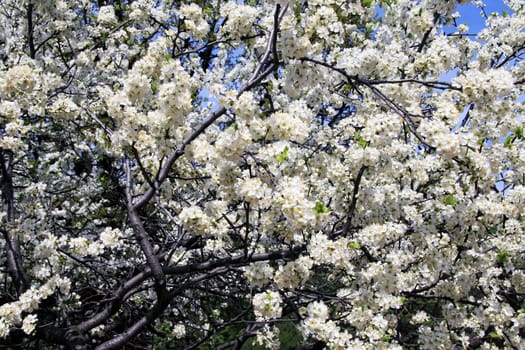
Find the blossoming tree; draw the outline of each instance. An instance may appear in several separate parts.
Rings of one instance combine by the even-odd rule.
[[[473,32],[457,12],[458,0],[177,1],[127,0],[4,0],[0,2],[0,95],[1,225],[0,342],[19,348],[115,349],[119,348],[248,349],[257,344],[266,348],[329,349],[520,349],[525,341],[525,143],[523,112],[525,37],[525,3],[520,0],[504,0],[507,12],[487,13],[481,1],[474,1],[485,20],[484,30]]]

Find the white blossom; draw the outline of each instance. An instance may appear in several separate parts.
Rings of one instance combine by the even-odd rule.
[[[262,320],[267,320],[277,318],[281,316],[282,310],[282,300],[279,292],[267,291],[266,292],[255,294],[253,298],[252,302],[257,319]]]
[[[22,330],[27,334],[29,335],[33,333],[35,329],[37,321],[38,321],[37,315],[33,314],[31,314],[26,316],[23,320],[22,326]]]

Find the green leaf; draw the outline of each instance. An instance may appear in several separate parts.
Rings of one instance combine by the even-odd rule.
[[[504,147],[509,148],[511,148],[514,140],[514,136],[512,135],[510,135],[506,137],[504,141]]]
[[[343,94],[347,94],[351,92],[353,88],[350,84],[346,84],[342,87],[341,91]]]
[[[518,139],[523,139],[524,137],[524,127],[522,126],[518,126],[514,131],[515,137]]]
[[[348,242],[347,245],[348,248],[355,249],[359,249],[361,248],[361,244],[357,242]]]
[[[390,6],[396,2],[396,0],[381,0],[380,3],[381,5],[385,5]]]
[[[203,9],[203,13],[209,16],[212,16],[213,14],[213,4],[211,2],[207,2]]]
[[[298,4],[294,6],[294,16],[296,20],[297,24],[298,23],[301,21],[302,17],[302,6]]]
[[[248,0],[247,3],[247,4],[251,6],[255,6],[257,5],[256,0]]]
[[[317,214],[322,214],[329,213],[330,210],[326,207],[324,203],[320,201],[316,201],[315,206],[315,210]]]
[[[359,133],[355,133],[353,139],[360,147],[365,148],[366,148],[369,142],[362,137]]]
[[[492,339],[500,339],[502,338],[497,332],[493,331],[489,333],[489,337]]]
[[[373,0],[362,0],[361,2],[363,6],[368,8],[372,6],[373,2]]]
[[[363,139],[359,139],[358,141],[358,145],[363,148],[366,148],[367,144],[368,146],[368,141],[367,141]]]
[[[151,85],[151,89],[153,93],[156,93],[158,91],[159,87],[160,86],[156,83],[152,83]]]
[[[496,260],[499,265],[503,265],[509,261],[510,256],[508,252],[504,250],[501,250],[498,254]]]
[[[449,194],[446,196],[445,197],[443,202],[445,205],[454,206],[457,202],[457,200],[453,195]]]
[[[288,150],[289,150],[288,146],[285,146],[284,150],[276,157],[277,162],[280,163],[289,159],[288,156]]]

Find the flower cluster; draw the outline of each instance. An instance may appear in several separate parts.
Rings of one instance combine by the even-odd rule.
[[[310,276],[310,272],[313,265],[313,261],[307,257],[301,257],[282,266],[281,265],[275,275],[274,280],[277,285],[281,288],[296,288],[304,284],[308,280]]]
[[[184,20],[184,24],[186,28],[191,34],[194,38],[199,39],[203,39],[208,32],[209,27],[203,16],[202,9],[201,7],[194,3],[187,5],[182,5],[179,10],[180,15]]]
[[[37,315],[33,313],[38,309],[41,302],[46,299],[58,290],[64,294],[68,294],[72,282],[66,278],[61,278],[57,276],[53,276],[44,284],[39,287],[32,287],[22,294],[17,301],[6,303],[0,306],[0,337],[6,337],[9,333],[11,328],[21,326],[22,330],[27,334],[31,334],[37,325],[38,319]]]
[[[247,279],[251,285],[261,287],[265,285],[273,276],[274,270],[268,263],[264,262],[257,262],[250,265],[245,268],[245,275]]]
[[[239,1],[35,1],[1,0],[0,5],[0,244],[3,277],[0,281],[0,337],[19,340],[29,348],[43,344],[71,347],[88,339],[97,348],[162,346],[216,348],[235,347],[249,338],[265,348],[321,346],[332,349],[470,348],[522,348],[525,325],[525,133],[523,97],[525,93],[525,7],[520,0],[493,0],[488,8],[481,0]],[[479,24],[464,12],[481,12]]]
[[[252,301],[253,306],[255,315],[257,319],[262,321],[267,320],[274,319],[280,317],[282,313],[282,298],[278,292],[270,291],[259,293],[254,295]]]

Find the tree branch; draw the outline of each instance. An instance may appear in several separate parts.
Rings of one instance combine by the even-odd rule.
[[[160,296],[152,308],[145,315],[129,328],[125,331],[117,336],[101,344],[94,349],[96,350],[108,350],[120,348],[141,332],[143,328],[150,324],[158,317],[159,317],[170,304],[173,298],[181,291],[191,285],[194,285],[214,276],[222,273],[226,271],[226,268],[220,267],[209,273],[203,274],[190,280],[190,281],[181,285],[176,289],[169,293],[165,293]]]
[[[29,1],[27,5],[26,17],[27,23],[27,33],[29,49],[29,54],[30,58],[34,59],[36,57],[36,53],[34,41],[33,14],[33,5],[32,1]]]
[[[182,266],[162,266],[165,275],[176,275],[200,273],[223,267],[235,267],[244,266],[256,261],[267,261],[281,259],[290,259],[295,257],[306,250],[306,245],[302,244],[287,250],[274,251],[263,253],[257,253],[246,256],[242,254],[233,257],[229,257],[216,260],[190,264]],[[148,278],[152,276],[152,269],[148,267],[124,283],[109,299],[110,303],[103,310],[77,326],[80,331],[85,332],[103,323],[117,312],[127,293]]]
[[[329,63],[306,57],[302,57],[299,61],[305,61],[326,67],[339,73],[345,77],[351,85],[360,84],[369,88],[372,92],[375,95],[387,105],[392,110],[406,121],[409,129],[414,136],[425,146],[431,149],[435,149],[435,147],[427,143],[422,136],[419,135],[416,131],[416,125],[412,117],[423,117],[425,116],[411,114],[402,106],[396,103],[374,85],[387,84],[388,80],[379,80],[377,81],[360,78],[356,75],[350,75],[343,69],[335,67]],[[457,89],[452,86],[453,85],[447,86],[448,83],[436,82],[424,82],[414,79],[404,79],[400,80],[393,80],[399,83],[404,82],[408,82],[419,83],[426,86],[443,88],[446,86],[451,89]]]
[[[150,200],[167,177],[171,168],[176,160],[180,158],[184,153],[186,147],[206,130],[213,123],[226,112],[226,107],[222,107],[213,113],[196,129],[187,137],[177,149],[168,159],[166,163],[159,171],[154,182],[154,186],[150,186],[149,188],[134,205],[135,209],[138,209],[145,205]],[[277,68],[277,64],[274,62],[265,70],[261,74],[259,72],[267,58],[262,58],[256,71],[249,80],[239,91],[237,95],[238,97],[244,92],[249,90],[260,83],[266,76]],[[279,13],[279,21],[276,22],[269,41],[271,42],[276,40],[278,29],[277,27],[279,22],[287,8],[286,5],[281,12],[278,12],[279,4],[276,9],[276,13]],[[268,47],[273,47],[269,42]]]
[[[155,253],[152,245],[148,238],[148,234],[146,232],[137,210],[132,204],[131,185],[131,177],[129,160],[126,160],[125,166],[126,168],[126,193],[128,212],[130,223],[139,244],[145,256],[154,278],[158,296],[159,297],[166,292],[166,279],[160,263]]]
[[[13,154],[8,150],[0,149],[1,183],[1,188],[3,200],[2,206],[5,213],[8,225],[14,224],[15,220],[14,200],[13,177],[12,179],[13,170],[12,166],[13,162]],[[18,295],[22,294],[27,289],[28,285],[24,272],[21,260],[22,259],[20,247],[20,241],[18,237],[10,234],[6,227],[6,229],[1,229],[7,244],[7,259],[8,269]]]
[[[345,236],[349,231],[351,227],[351,224],[357,203],[357,199],[359,188],[364,172],[367,168],[367,166],[362,165],[354,181],[354,186],[351,200],[347,216],[347,219],[343,228],[341,232],[341,235]]]

